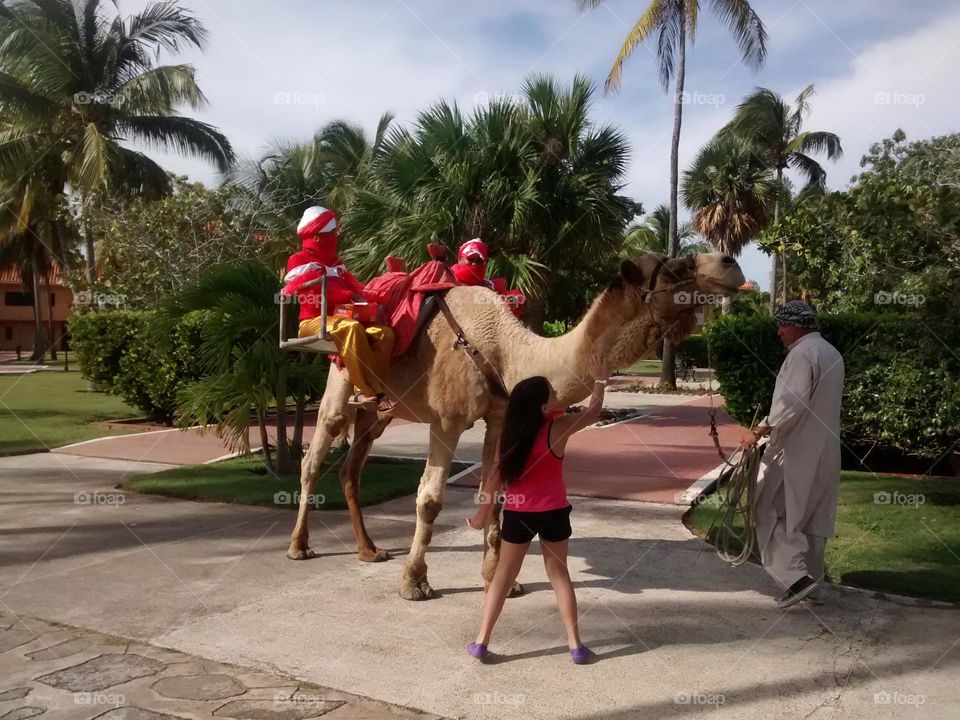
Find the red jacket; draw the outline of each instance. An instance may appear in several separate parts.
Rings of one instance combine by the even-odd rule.
[[[321,316],[321,285],[318,284],[299,290],[304,283],[327,275],[327,314],[332,315],[335,306],[354,302],[356,294],[362,294],[365,286],[349,272],[335,253],[336,242],[326,242],[322,236],[303,241],[303,249],[290,257],[287,264],[287,273],[283,293],[290,296],[297,295],[300,306],[299,321]],[[297,268],[303,268],[298,272],[291,272]]]

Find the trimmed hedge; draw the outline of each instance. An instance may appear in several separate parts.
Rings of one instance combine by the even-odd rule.
[[[820,333],[843,354],[846,376],[841,420],[843,441],[852,446],[874,445],[936,460],[951,448],[960,434],[960,329],[951,325],[935,324],[913,315],[862,313],[845,313],[820,316]],[[758,420],[768,412],[778,370],[787,352],[776,335],[776,326],[770,317],[723,316],[706,329],[715,372],[728,412],[741,424],[750,424],[757,409]]]
[[[184,385],[203,376],[198,360],[202,326],[198,316],[189,316],[169,331],[160,330],[155,312],[116,310],[72,315],[69,322],[70,341],[79,361],[82,374],[106,392],[120,397],[129,404],[139,409],[152,421],[173,424],[177,391]]]

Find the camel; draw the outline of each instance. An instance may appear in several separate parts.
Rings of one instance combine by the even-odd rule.
[[[498,371],[507,391],[524,378],[544,375],[567,406],[589,397],[594,380],[586,371],[588,359],[595,352],[605,358],[609,368],[626,367],[647,354],[666,335],[676,342],[694,330],[696,303],[707,295],[732,297],[745,279],[735,259],[720,253],[707,253],[672,259],[653,253],[622,262],[615,278],[593,303],[583,319],[567,335],[544,339],[523,326],[488,288],[459,286],[447,291],[446,302],[467,338]],[[481,475],[484,481],[492,467],[507,401],[493,391],[483,375],[460,348],[455,347],[455,333],[439,312],[429,321],[413,344],[392,366],[388,386],[390,398],[398,404],[388,418],[371,411],[358,409],[353,418],[353,441],[339,476],[351,518],[360,561],[376,562],[388,559],[390,554],[375,545],[365,529],[359,501],[360,473],[372,446],[394,417],[430,424],[429,454],[417,493],[416,527],[411,548],[403,568],[399,593],[406,600],[426,600],[436,595],[427,578],[426,551],[431,541],[433,525],[442,508],[450,466],[460,435],[481,418],[486,424]],[[287,555],[296,561],[317,556],[308,543],[308,505],[320,468],[333,440],[346,430],[351,417],[348,405],[353,388],[346,373],[331,366],[312,442],[302,465],[299,511]],[[481,576],[487,588],[496,569],[500,544],[499,507],[495,509],[485,530]]]

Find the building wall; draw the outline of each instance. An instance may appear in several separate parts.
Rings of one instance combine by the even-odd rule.
[[[13,298],[11,294],[22,294],[23,289],[20,283],[0,283],[0,350],[16,350],[18,346],[25,355],[30,355],[34,346],[34,322],[32,305],[21,306],[8,304]],[[49,311],[52,310],[53,332],[59,349],[64,346],[67,320],[71,312],[73,301],[73,294],[68,288],[53,284],[43,295],[43,319],[46,326]]]

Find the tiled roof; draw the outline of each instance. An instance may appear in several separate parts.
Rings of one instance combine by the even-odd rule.
[[[9,284],[22,285],[21,275],[18,269],[14,268],[10,268],[5,270],[0,271],[0,284]],[[55,268],[51,270],[46,281],[51,285],[58,285],[62,286],[60,270]]]

